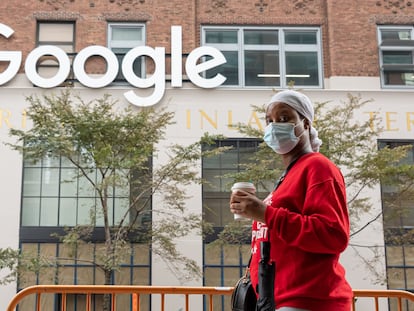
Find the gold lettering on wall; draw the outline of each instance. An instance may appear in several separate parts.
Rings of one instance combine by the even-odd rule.
[[[379,114],[376,112],[365,112],[368,114],[369,118],[369,122],[371,130],[374,130],[374,120],[373,122],[374,118]]]
[[[238,128],[234,126],[233,121],[233,114],[231,110],[229,110],[227,114],[228,125],[227,125],[229,130],[235,130]]]
[[[202,130],[204,127],[204,118],[210,124],[212,125],[214,129],[217,129],[217,111],[214,111],[214,120],[204,111],[203,110],[199,110],[200,114],[200,125]]]
[[[370,122],[370,126],[373,130],[374,124],[373,120],[376,118],[382,120],[385,131],[394,132],[406,130],[406,131],[410,132],[414,130],[414,112],[402,112],[400,113],[396,112],[392,112],[384,112],[384,115],[380,115],[380,113],[376,112],[365,112],[369,117]],[[398,124],[400,127],[395,126]],[[404,128],[399,128],[402,126]]]
[[[187,129],[191,129],[191,110],[187,109],[186,112],[186,127]]]
[[[394,128],[392,127],[392,123],[394,123],[398,121],[394,119],[392,119],[392,115],[394,116],[398,114],[395,112],[385,112],[385,120],[386,126],[385,130],[388,131],[397,131],[400,129],[398,128]]]
[[[414,112],[408,112],[406,113],[407,129],[408,131],[412,131],[412,127],[414,124]]]
[[[237,124],[246,124],[253,127],[263,130],[264,126],[261,119],[255,111],[252,111],[248,119],[244,120],[235,120],[233,110],[228,110],[225,112],[220,113],[220,111],[215,110],[212,112],[207,112],[201,109],[197,111],[198,115],[197,118],[194,118],[194,112],[189,109],[185,110],[185,123],[186,129],[192,129],[194,125],[193,122],[195,120],[199,120],[199,125],[202,130],[205,130],[210,128],[219,129],[220,125],[227,126],[228,130],[237,130]],[[227,118],[227,122],[225,125],[224,123]]]
[[[181,124],[187,129],[191,131],[195,126],[207,131],[212,128],[220,131],[220,127],[227,127],[227,129],[236,131],[239,124],[245,124],[263,131],[265,125],[263,118],[255,111],[250,112],[250,115],[241,118],[232,110],[221,111],[217,110],[207,112],[201,109],[196,111],[188,108],[185,112],[185,124]],[[392,112],[394,111],[382,112],[369,111],[364,113],[368,116],[370,122],[370,126],[373,130],[375,117],[381,121],[385,131],[394,132],[400,132],[405,131],[410,132],[414,132],[414,112]],[[21,114],[14,114],[10,109],[4,108],[0,108],[0,129],[3,128],[9,129],[13,127],[19,127],[24,130],[27,126],[27,122],[28,118],[26,110],[22,110]]]
[[[13,115],[11,111],[8,109],[0,108],[0,128],[8,128],[8,129],[20,126],[21,129],[25,129],[27,125],[27,114],[26,110],[23,110],[19,118],[16,117],[16,114]]]
[[[0,128],[3,128],[3,124],[7,126],[5,127],[11,128],[12,126],[10,122],[11,115],[11,111],[6,109],[0,109]]]

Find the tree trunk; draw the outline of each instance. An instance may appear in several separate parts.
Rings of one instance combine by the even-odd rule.
[[[110,294],[104,294],[103,299],[103,306],[102,310],[105,311],[111,311],[111,298]],[[105,270],[104,273],[105,281],[105,285],[111,285],[111,281],[112,271],[110,270]]]

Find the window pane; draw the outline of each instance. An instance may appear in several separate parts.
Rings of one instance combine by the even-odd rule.
[[[57,226],[58,224],[58,198],[42,198],[41,203],[42,201],[41,211],[40,226]]]
[[[112,29],[112,40],[121,41],[142,41],[143,39],[142,32],[142,28],[132,27],[123,27],[121,26],[117,27],[113,26]]]
[[[412,64],[413,62],[413,56],[411,51],[383,51],[383,63],[386,64]]]
[[[60,199],[59,220],[59,226],[75,226],[76,224],[77,208],[77,199],[75,198],[62,198]]]
[[[319,85],[318,68],[318,56],[316,52],[286,52],[286,85],[293,81],[295,85]]]
[[[61,196],[77,196],[77,169],[61,169]]]
[[[95,199],[93,198],[80,198],[78,202],[78,207],[77,224],[82,225],[92,224],[91,223],[91,215],[95,214]],[[100,215],[96,215],[97,218]]]
[[[404,247],[405,255],[405,261],[406,265],[410,266],[414,266],[414,246],[406,246]]]
[[[115,188],[115,196],[120,197],[128,197],[129,195],[129,185],[127,177],[128,171],[123,171],[125,172],[118,171],[118,174],[119,182],[118,182],[116,187]]]
[[[207,169],[210,168],[217,168],[219,164],[220,156],[221,155],[214,155],[216,156],[212,156],[204,158],[203,159],[203,164],[202,162],[203,167]]]
[[[237,30],[227,30],[229,31],[223,30],[207,30],[205,34],[205,39],[206,43],[210,44],[213,43],[227,43],[225,44],[232,43],[237,43],[238,41],[237,32],[238,34]]]
[[[414,207],[413,209],[414,203],[414,199],[410,200],[412,201],[402,199],[400,202],[400,207],[403,211],[402,223],[403,227],[414,228]]]
[[[245,65],[245,82],[247,86],[280,86],[279,55],[279,51],[245,51],[245,57],[244,61]]]
[[[403,263],[403,250],[401,246],[387,246],[386,249],[387,260],[387,264],[388,266],[397,265],[402,265]]]
[[[42,196],[58,196],[59,188],[59,169],[55,168],[45,168],[43,169],[42,178]]]
[[[247,163],[252,162],[252,159],[251,159],[253,155],[257,150],[258,149],[256,141],[248,141],[244,142],[242,140],[239,144],[239,148],[240,150],[239,155],[239,159],[241,163]]]
[[[234,221],[234,217],[229,208],[229,192],[227,192],[226,198],[208,199],[204,199],[205,204],[204,209],[204,220],[212,224],[216,227],[223,227],[229,223]]]
[[[233,149],[231,150],[230,150],[221,154],[221,167],[224,168],[237,169],[238,165],[238,151],[237,149]]]
[[[405,286],[404,269],[394,268],[389,268],[387,271],[387,280],[389,288],[394,289],[401,289],[405,288]]]
[[[77,274],[78,276],[77,285],[81,285],[94,284],[95,280],[94,279],[94,268],[92,267],[77,267]]]
[[[385,71],[384,74],[384,83],[387,85],[402,85],[400,86],[407,85],[414,85],[414,72],[409,72],[411,71],[405,72]]]
[[[41,170],[38,168],[25,168],[24,171],[23,191],[23,195],[26,196],[40,196],[40,192]]]
[[[276,30],[248,30],[244,31],[244,44],[251,44],[270,45],[278,45],[278,31]]]
[[[384,29],[382,30],[381,31],[381,39],[384,40],[409,40],[411,37],[410,32],[411,34],[410,30],[389,29],[386,30]]]
[[[411,267],[406,269],[406,274],[407,284],[406,288],[409,290],[410,290],[414,289],[414,269]],[[410,310],[412,310],[411,308]]]
[[[317,36],[316,32],[302,31],[286,31],[285,34],[285,43],[288,44],[317,44]]]
[[[239,83],[238,70],[238,51],[221,51],[226,59],[226,63],[208,70],[206,72],[206,78],[211,78],[215,76],[219,73],[226,77],[226,81],[222,85],[236,85]]]
[[[133,246],[132,255],[133,253],[134,264],[138,265],[150,265],[150,254],[148,245],[142,244],[134,244]]]
[[[119,224],[120,221],[124,219],[127,220],[129,219],[128,215],[129,203],[129,199],[127,198],[116,198],[115,201],[115,210],[114,221],[115,225]],[[128,222],[124,222],[124,224],[128,224]]]
[[[79,176],[79,196],[94,196],[95,192],[95,190],[93,187],[93,186],[86,177],[81,176],[80,178]],[[88,174],[88,175],[90,179],[94,182],[96,182],[96,172],[94,171]]]
[[[74,24],[70,23],[39,23],[39,41],[65,42],[72,42],[74,39],[73,34],[74,36]]]
[[[38,226],[39,224],[40,208],[40,198],[23,198],[22,203],[22,221],[21,219],[22,226]]]
[[[204,202],[203,206],[204,206],[203,218],[205,221],[213,224],[219,226],[221,222],[220,217],[221,216],[220,211],[221,207],[220,203],[220,199],[205,199]]]
[[[228,177],[225,177],[225,173],[226,174],[237,172],[237,170],[205,170],[203,173],[203,178],[208,181],[208,184],[205,184],[203,190],[205,192],[226,192],[230,191],[232,179]]]

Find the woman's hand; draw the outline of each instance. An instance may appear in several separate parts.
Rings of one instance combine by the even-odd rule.
[[[243,217],[259,221],[265,223],[265,211],[267,206],[258,198],[255,195],[243,190],[237,190],[232,192],[230,199],[230,209],[233,214],[237,214]]]

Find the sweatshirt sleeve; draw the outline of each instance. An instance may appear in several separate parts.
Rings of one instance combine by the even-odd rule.
[[[274,193],[272,202],[266,209],[265,219],[272,236],[290,245],[308,252],[332,254],[340,253],[347,247],[349,239],[349,222],[344,184],[342,174],[329,166],[315,167],[309,165],[304,169],[289,176],[291,181],[284,189],[280,188]],[[292,182],[293,178],[301,178],[302,182]]]

